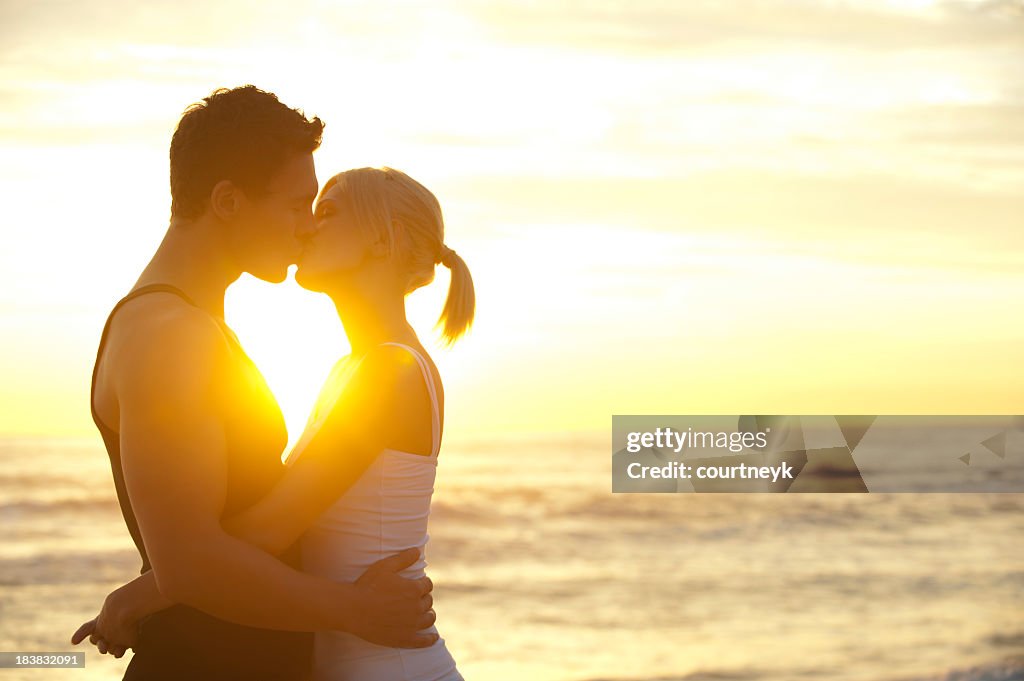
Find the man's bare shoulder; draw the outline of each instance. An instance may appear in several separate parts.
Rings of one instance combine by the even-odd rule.
[[[118,314],[111,344],[111,367],[119,393],[149,392],[146,387],[169,390],[195,391],[214,382],[229,367],[230,347],[223,331],[209,314],[169,294],[154,293],[128,302]]]

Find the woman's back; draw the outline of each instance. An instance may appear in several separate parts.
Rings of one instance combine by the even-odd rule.
[[[421,559],[400,574],[404,577],[423,577],[426,564],[423,550],[428,539],[427,525],[436,472],[441,430],[438,394],[429,366],[421,354],[409,346],[396,343],[384,343],[401,347],[412,353],[423,372],[431,402],[431,452],[425,455],[390,449],[383,450],[357,481],[318,520],[306,533],[301,541],[303,571],[339,581],[354,582],[374,562],[413,546],[421,547]],[[461,679],[441,637],[429,648],[402,649],[379,646],[344,632],[331,631],[316,633],[315,679],[352,679],[414,679],[418,680]],[[318,411],[326,414],[353,367],[340,363],[329,380]],[[320,423],[314,417],[295,451],[315,432]],[[437,632],[433,626],[424,632]]]

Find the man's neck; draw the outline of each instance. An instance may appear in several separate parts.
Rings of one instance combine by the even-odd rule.
[[[172,285],[180,289],[200,307],[215,317],[224,318],[224,297],[227,287],[242,274],[231,258],[225,241],[216,225],[208,223],[210,218],[201,218],[195,221],[172,220],[163,240],[150,262],[139,277],[135,287],[160,283]]]

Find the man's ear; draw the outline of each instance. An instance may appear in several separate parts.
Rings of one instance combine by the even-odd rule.
[[[211,209],[216,216],[223,220],[228,220],[234,217],[239,211],[242,199],[241,192],[239,188],[230,180],[222,180],[215,185],[211,191],[210,198],[210,203]]]

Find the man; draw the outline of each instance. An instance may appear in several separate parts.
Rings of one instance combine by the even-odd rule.
[[[131,291],[112,311],[100,343],[93,379],[92,410],[109,455],[121,510],[147,570],[170,606],[143,619],[125,679],[260,679],[302,679],[309,671],[312,630],[340,629],[384,645],[414,647],[431,645],[436,637],[415,633],[433,623],[430,579],[406,580],[396,574],[419,558],[415,549],[378,562],[355,584],[337,583],[300,572],[294,546],[278,558],[226,532],[221,523],[267,495],[284,474],[281,456],[287,438],[281,413],[260,374],[223,320],[224,290],[245,271],[270,283],[283,281],[300,252],[300,240],[313,231],[312,205],[318,190],[312,155],[319,145],[324,124],[282,104],[273,94],[248,86],[216,92],[186,110],[174,134],[170,147],[171,221],[166,236]],[[94,619],[75,635],[79,640],[90,632],[103,653],[106,646]]]

